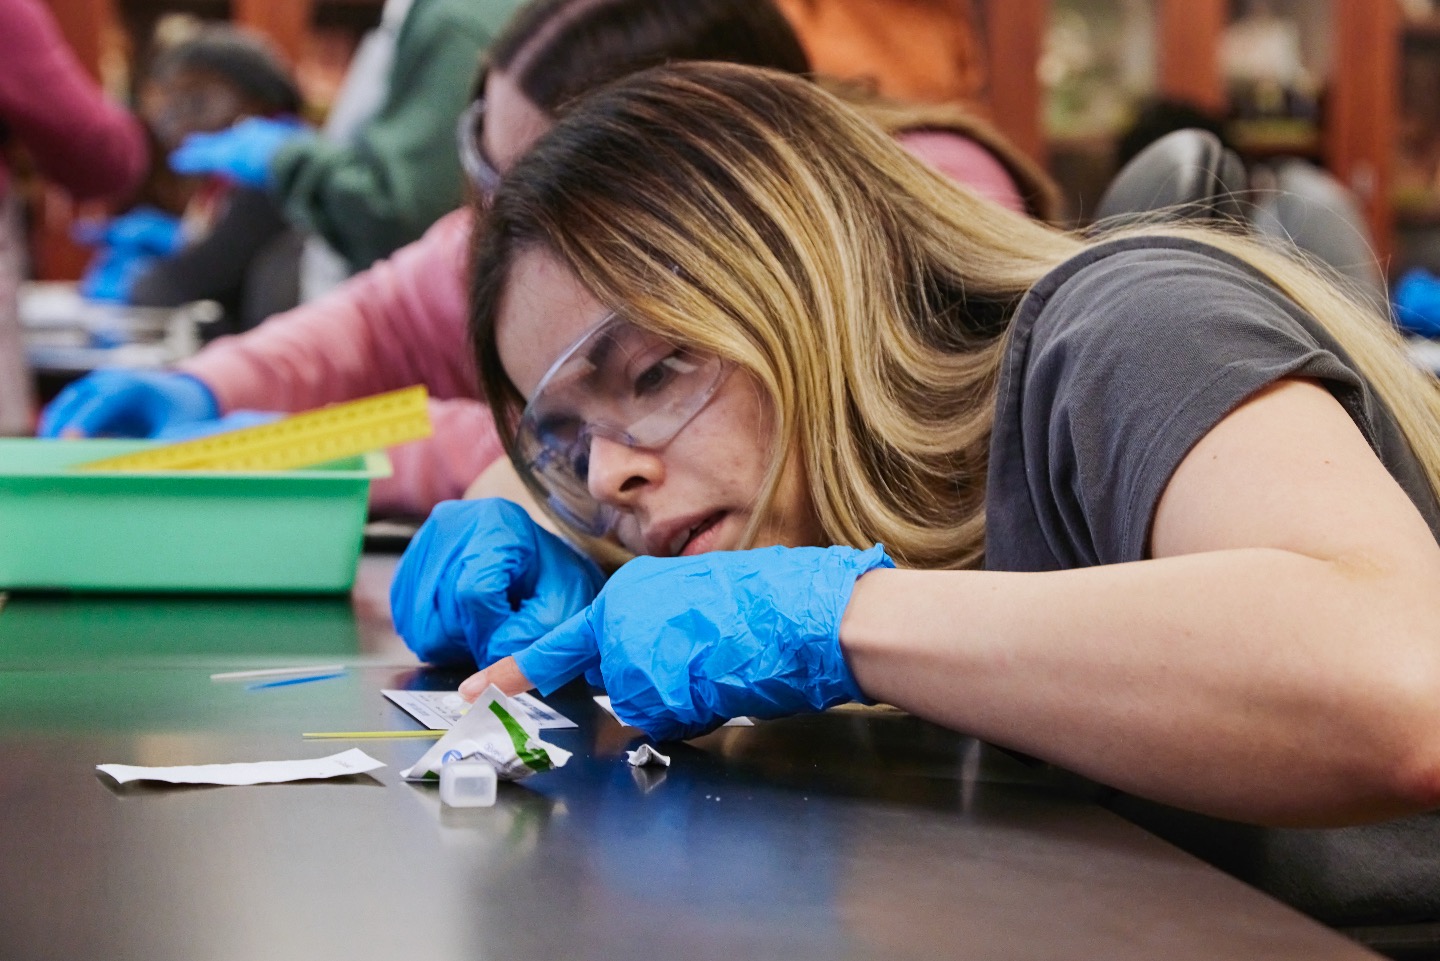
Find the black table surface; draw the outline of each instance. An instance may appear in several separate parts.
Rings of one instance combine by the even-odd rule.
[[[453,690],[464,674],[421,668],[400,646],[385,617],[386,562],[367,557],[353,598],[11,597],[0,615],[0,957],[7,961],[257,959],[809,959],[1356,959],[1374,955],[1096,806],[1079,782],[893,710],[855,709],[726,729],[689,743],[668,745],[670,769],[632,769],[623,755],[641,736],[608,718],[577,683],[546,699],[580,726],[545,736],[576,755],[561,769],[501,787],[493,809],[453,809],[441,805],[435,786],[405,784],[398,775],[431,741],[302,741],[305,731],[419,728],[379,693],[389,687]],[[119,786],[94,769],[97,763],[164,765],[318,757],[357,746],[388,765],[369,775],[331,781],[248,787]],[[341,678],[270,689],[209,679],[217,671],[327,662],[348,666]]]

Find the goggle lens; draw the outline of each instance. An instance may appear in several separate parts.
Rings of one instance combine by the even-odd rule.
[[[597,501],[591,492],[589,470],[593,439],[600,436],[633,448],[662,449],[708,403],[727,373],[730,365],[717,356],[676,344],[613,314],[566,350],[541,380],[522,415],[517,436],[522,460],[546,493],[553,509],[578,529],[599,537],[614,528],[615,510]]]

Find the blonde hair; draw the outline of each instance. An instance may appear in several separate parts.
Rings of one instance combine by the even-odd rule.
[[[598,299],[662,335],[715,352],[747,370],[774,404],[772,466],[756,506],[756,528],[769,508],[785,458],[797,450],[819,522],[830,542],[862,547],[881,540],[902,565],[930,568],[965,568],[983,563],[986,472],[999,369],[1010,319],[1028,290],[1052,269],[1095,243],[983,202],[911,157],[875,126],[811,83],[773,72],[716,64],[685,64],[644,72],[580,102],[509,175],[477,240],[472,325],[481,380],[514,460],[514,426],[524,401],[507,379],[495,345],[494,325],[510,266],[518,253],[539,247],[557,256]],[[1211,244],[1253,265],[1333,335],[1394,414],[1435,488],[1440,480],[1440,389],[1405,360],[1397,337],[1382,318],[1308,265],[1244,237],[1202,228],[1151,225],[1123,233],[1185,236]]]

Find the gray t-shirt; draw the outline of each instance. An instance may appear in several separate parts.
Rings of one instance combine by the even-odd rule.
[[[1145,559],[1154,511],[1175,469],[1197,442],[1246,398],[1283,377],[1311,378],[1325,385],[1340,401],[1440,539],[1440,507],[1395,420],[1332,337],[1251,267],[1220,251],[1185,239],[1131,238],[1100,245],[1060,266],[1039,282],[1017,311],[1000,384],[987,487],[987,568],[999,571],[1046,571]],[[1440,817],[1429,815],[1368,827],[1333,830],[1267,830],[1208,819],[1119,795],[1113,805],[1158,833],[1332,924],[1378,924],[1440,919]]]
[[[1154,510],[1173,473],[1190,449],[1230,412],[1263,387],[1289,376],[1322,381],[1345,407],[1386,466],[1440,537],[1440,506],[1392,416],[1335,341],[1315,321],[1249,266],[1214,248],[1182,239],[1134,238],[1101,245],[1063,264],[1036,284],[1017,312],[1001,377],[987,488],[987,567],[994,570],[1041,571],[1141,560],[1146,557]]]

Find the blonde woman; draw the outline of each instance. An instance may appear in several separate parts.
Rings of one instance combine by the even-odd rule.
[[[901,569],[867,574],[834,630],[863,693],[1141,792],[1221,813],[1275,820],[1349,819],[1423,807],[1440,796],[1440,554],[1433,531],[1440,526],[1440,390],[1406,363],[1389,329],[1326,280],[1284,256],[1234,236],[1167,227],[1085,242],[973,200],[825,94],[773,74],[710,65],[649,74],[582,103],[509,176],[477,248],[474,324],[481,375],[515,466],[573,533],[604,535],[633,555],[690,555],[775,545],[863,548],[879,541]],[[631,714],[656,734],[692,733],[723,719],[720,712],[688,718]],[[744,562],[733,555],[643,566],[649,576]],[[615,424],[638,436],[661,422],[674,435],[647,446],[626,444]],[[1202,757],[1174,757],[1178,732],[1207,738]],[[1270,751],[1272,764],[1250,785],[1235,772]],[[627,576],[604,591],[613,606]]]
[[[643,556],[621,566],[592,603],[538,643],[470,678],[461,690],[553,688],[597,666],[620,715],[656,737],[691,737],[735,715],[774,717],[861,698],[883,701],[1149,799],[1220,817],[1274,825],[1344,824],[1419,812],[1440,802],[1440,515],[1440,391],[1406,362],[1384,322],[1312,269],[1238,236],[1167,226],[1085,241],[982,203],[926,168],[825,92],[776,73],[696,64],[643,73],[577,104],[505,178],[476,249],[473,326],[480,372],[512,462],[578,544]],[[470,556],[462,542],[423,537],[405,564]],[[428,584],[441,608],[465,605],[445,576]],[[509,598],[524,610],[533,579]]]

